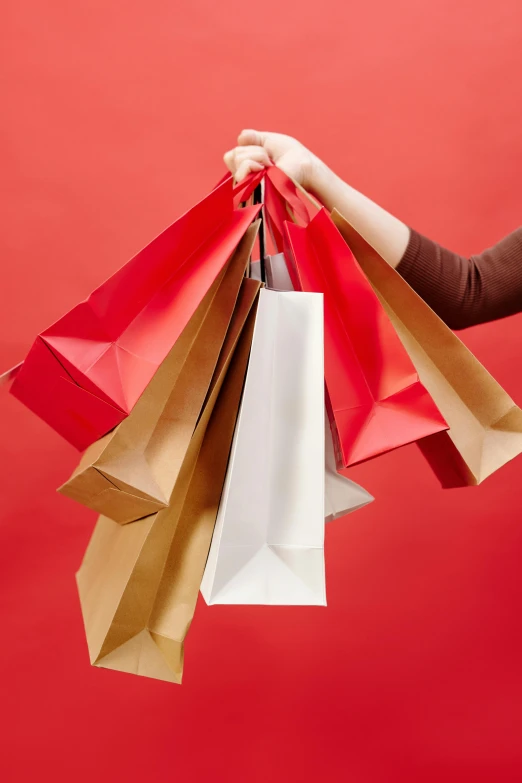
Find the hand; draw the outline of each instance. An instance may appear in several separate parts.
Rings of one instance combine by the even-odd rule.
[[[309,189],[317,162],[315,157],[310,151],[294,138],[282,134],[249,130],[243,130],[238,137],[238,146],[224,154],[224,162],[235,177],[237,182],[241,182],[250,172],[257,172],[268,166],[274,164],[303,187]]]

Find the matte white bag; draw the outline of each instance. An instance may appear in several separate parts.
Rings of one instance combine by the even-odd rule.
[[[354,482],[337,473],[332,435],[327,418],[325,418],[325,522],[332,521],[371,503],[374,499],[367,491]],[[283,252],[272,256],[265,256],[265,270],[268,288],[278,291],[292,291],[293,287]],[[251,276],[260,281],[260,264],[258,260],[251,264]]]
[[[248,371],[224,488],[201,590],[207,604],[326,605],[324,558],[325,453],[323,294],[261,290]]]

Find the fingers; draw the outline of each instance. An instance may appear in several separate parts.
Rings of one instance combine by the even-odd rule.
[[[263,170],[265,167],[261,164],[259,162],[247,159],[242,162],[238,168],[235,173],[235,179],[238,183],[245,179],[248,174],[252,172],[257,172]]]
[[[262,147],[266,140],[266,134],[256,130],[250,129],[245,129],[238,135],[238,146],[249,146],[253,145]]]
[[[234,151],[234,158],[237,166],[246,159],[250,159],[266,166],[271,166],[271,161],[266,150],[262,147],[256,146],[248,146],[246,147],[236,147]]]
[[[236,181],[240,181],[246,177],[250,172],[256,171],[260,171],[264,168],[271,165],[270,159],[266,151],[262,147],[256,146],[241,146],[227,152],[224,156],[225,163],[231,172],[235,175]]]
[[[271,162],[267,152],[262,147],[256,146],[249,146],[247,147],[237,147],[225,153],[224,160],[228,168],[235,174],[235,171],[243,161],[249,159],[267,166],[271,165]]]
[[[235,149],[227,151],[224,155],[224,160],[225,164],[230,171],[234,174],[235,172]]]

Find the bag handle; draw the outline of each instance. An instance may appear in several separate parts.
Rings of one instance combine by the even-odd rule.
[[[246,178],[239,183],[237,183],[233,179],[233,187],[232,191],[235,204],[248,201],[257,187],[263,179],[265,175],[265,170],[249,173]]]
[[[262,283],[266,283],[265,257],[266,239],[265,226],[264,211],[262,208],[259,213],[260,217],[260,223],[258,236],[260,257],[260,278]],[[262,205],[264,201],[263,180],[261,180],[253,192],[253,204],[257,204]]]
[[[236,203],[246,202],[252,195],[255,189],[267,175],[278,182],[278,190],[281,195],[289,204],[293,205],[295,211],[300,214],[300,206],[295,207],[297,203],[301,204],[303,200],[305,204],[309,203],[314,211],[319,211],[324,206],[307,191],[295,180],[287,175],[274,165],[259,172],[252,172],[240,183],[233,183],[233,187],[232,191],[235,204]],[[215,189],[228,180],[232,180],[232,174],[226,173],[213,188]],[[296,192],[298,191],[301,197],[301,202]],[[272,174],[272,171],[278,172],[278,174]]]
[[[23,362],[18,363],[18,364],[1,374],[0,375],[0,386],[9,385],[14,379],[18,373],[22,369]]]
[[[276,166],[273,165],[258,172],[252,172],[240,183],[234,184],[233,189],[234,202],[241,202],[247,201],[262,181],[268,179],[283,201],[287,204],[291,211],[302,223],[307,224],[321,205],[307,193],[303,187]],[[271,204],[266,203],[268,210]]]

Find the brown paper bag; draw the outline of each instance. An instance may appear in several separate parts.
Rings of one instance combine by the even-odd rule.
[[[65,495],[122,524],[133,521],[167,506],[177,475],[172,466],[180,464],[186,452],[206,395],[232,314],[258,228],[257,223],[250,227],[224,271],[141,396],[130,415],[113,431],[87,449],[73,475],[58,491]]]
[[[239,337],[236,320],[235,337],[229,332],[236,348],[229,360],[222,362],[214,377],[207,401],[179,473],[168,508],[123,527],[104,516],[99,519],[77,576],[78,585],[91,662],[95,665],[177,683],[181,682],[183,663],[183,642],[193,614],[221,493],[250,350],[256,310],[252,305],[260,285],[254,281],[245,280],[242,287],[244,303],[250,298],[249,315]]]
[[[449,431],[438,433],[418,442],[419,446],[445,487],[476,485],[522,452],[522,411],[459,339],[412,289],[400,275],[386,263],[346,219],[334,210],[333,219],[380,298],[423,383],[449,425]]]

